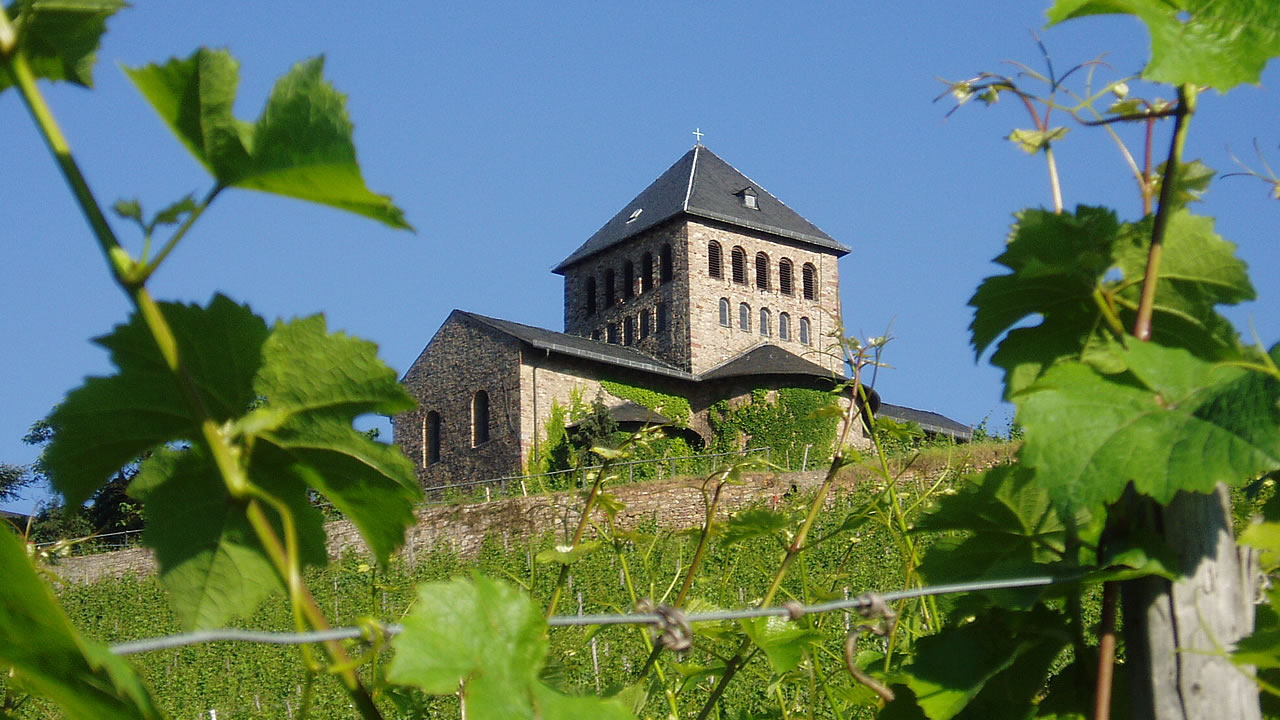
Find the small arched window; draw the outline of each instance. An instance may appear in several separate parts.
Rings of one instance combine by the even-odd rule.
[[[623,327],[623,343],[625,346],[629,346],[633,344],[635,339],[635,321],[633,317],[628,315],[628,316],[624,318]]]
[[[660,282],[664,283],[669,282],[673,279],[673,257],[671,244],[667,243],[662,246],[660,253]]]
[[[803,295],[805,300],[815,300],[817,292],[817,273],[816,269],[812,264],[806,263],[803,267]]]
[[[653,261],[653,255],[649,252],[645,252],[642,257],[641,266],[640,289],[641,293],[647,292],[651,290],[653,286],[653,274],[654,270]]]
[[[732,279],[734,283],[744,284],[747,282],[746,277],[746,254],[742,247],[734,247],[731,254],[732,270]]]
[[[489,397],[486,391],[480,390],[475,393],[472,403],[472,446],[474,447],[488,442],[490,438],[490,412]]]
[[[779,314],[779,339],[784,340],[790,340],[791,330],[791,323],[789,314],[785,312]]]
[[[800,343],[807,346],[811,344],[810,320],[806,317],[801,317],[799,325],[799,339]]]
[[[604,297],[605,307],[608,308],[614,305],[616,297],[615,291],[616,289],[616,277],[614,269],[608,269],[605,273],[604,286]]]
[[[641,339],[647,338],[651,331],[651,311],[648,309],[643,309],[639,315],[639,334]]]
[[[742,331],[749,332],[751,331],[751,307],[746,303],[741,303],[739,307],[739,326]]]
[[[722,250],[720,244],[715,241],[710,241],[708,245],[708,272],[710,277],[715,278],[723,278]]]
[[[656,308],[656,332],[663,333],[669,329],[670,323],[670,314],[668,304],[659,302]]]
[[[440,435],[441,422],[439,413],[435,411],[430,411],[424,421],[423,455],[424,465],[431,465],[440,461],[441,440]]]
[[[767,290],[771,288],[770,277],[770,267],[768,254],[761,252],[756,255],[755,260],[756,266],[755,271],[757,288],[763,290]]]
[[[726,298],[721,298],[719,302],[719,321],[721,326],[731,327],[730,310],[730,301]]]
[[[634,295],[635,273],[634,263],[628,259],[624,264],[623,273],[623,277],[622,298],[625,300],[629,299]]]
[[[612,322],[607,324],[606,333],[606,341],[609,343],[616,344],[619,342],[618,329],[617,323]]]
[[[792,261],[787,258],[782,258],[779,262],[779,290],[782,294],[790,296],[794,294],[793,279],[793,268]]]
[[[595,277],[588,277],[585,286],[585,311],[588,316],[594,315],[596,311],[597,293],[597,285]]]
[[[767,337],[771,336],[772,332],[771,327],[771,312],[766,308],[761,308],[759,315],[759,330],[761,335]]]

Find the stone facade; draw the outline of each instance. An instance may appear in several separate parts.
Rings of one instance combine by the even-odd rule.
[[[779,345],[837,373],[843,362],[823,348],[841,316],[838,254],[824,248],[721,223],[691,218],[676,218],[565,270],[565,333],[629,345],[693,374],[704,373],[764,342]],[[709,249],[714,242],[721,248],[721,278],[710,276]],[[807,264],[816,274],[813,300],[805,299],[802,275]],[[664,248],[670,248],[673,276],[662,283],[659,259]],[[745,258],[741,284],[734,281],[732,256],[741,247]],[[780,288],[780,264],[789,260],[793,275],[789,293]],[[670,314],[666,329],[657,333],[655,320],[660,311]],[[648,286],[644,281],[645,257],[653,258]],[[761,310],[768,311],[769,333],[762,334]],[[782,315],[789,321],[789,338],[781,338]],[[721,299],[728,303],[727,325],[721,323]],[[761,254],[768,260],[767,273],[758,273]],[[807,324],[807,343],[801,343],[801,322]],[[739,314],[745,303],[748,321],[744,328]],[[612,302],[608,291],[610,275],[613,279]],[[630,283],[626,283],[628,262],[632,270]]]
[[[521,378],[523,367],[520,343],[456,313],[451,315],[402,380],[409,392],[420,402],[417,410],[396,416],[393,423],[393,440],[417,466],[422,485],[432,487],[520,473],[522,457]],[[487,440],[476,443],[475,400],[480,391],[488,397]],[[438,458],[434,463],[429,456],[431,444],[429,414],[439,415]]]

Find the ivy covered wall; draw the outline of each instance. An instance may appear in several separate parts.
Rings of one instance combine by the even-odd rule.
[[[713,452],[728,452],[748,447],[771,447],[772,462],[785,467],[800,468],[807,448],[809,464],[824,462],[832,455],[837,432],[837,421],[830,416],[819,413],[820,409],[835,403],[838,397],[827,391],[802,388],[780,388],[776,390],[755,388],[746,402],[738,404],[723,400],[711,405],[709,421],[714,431]]]

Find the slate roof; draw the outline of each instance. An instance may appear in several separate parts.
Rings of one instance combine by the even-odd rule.
[[[672,420],[659,412],[641,405],[632,401],[627,401],[617,406],[608,408],[610,417],[617,423],[663,425],[671,424]],[[577,427],[577,422],[566,423],[566,427]]]
[[[683,213],[769,233],[834,251],[839,257],[848,254],[850,250],[780,201],[761,186],[703,146],[697,145],[682,157],[569,256],[552,270],[561,275],[572,265]],[[744,207],[741,194],[747,187],[755,191],[759,210]]]
[[[454,310],[452,314],[465,317],[529,344],[536,348],[622,367],[641,370],[693,382],[763,374],[834,377],[831,371],[775,345],[761,345],[701,375],[694,375],[637,350],[617,344],[613,344],[459,310]]]
[[[694,380],[695,376],[649,355],[628,347],[607,343],[505,320],[488,317],[460,310],[454,310],[454,314],[462,316],[528,343],[536,348],[624,367],[637,369],[686,380]]]
[[[781,375],[799,375],[825,377],[835,377],[831,371],[775,345],[763,344],[708,371],[699,377],[704,380],[766,374]]]
[[[882,403],[876,413],[900,421],[914,421],[924,430],[930,433],[947,435],[957,440],[972,441],[972,429],[938,413],[884,403]]]

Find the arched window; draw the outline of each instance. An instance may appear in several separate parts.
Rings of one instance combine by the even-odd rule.
[[[730,301],[726,298],[721,298],[719,302],[719,319],[720,325],[727,327],[731,327],[730,310]]]
[[[767,290],[771,288],[770,277],[770,269],[769,258],[767,254],[763,252],[758,252],[755,258],[756,267],[755,270],[757,288],[763,290]]]
[[[616,344],[619,342],[618,329],[617,323],[612,322],[607,324],[606,333],[606,341],[609,343]]]
[[[722,251],[720,244],[714,240],[708,243],[708,272],[710,277],[717,278],[723,278]]]
[[[746,277],[746,254],[742,247],[734,247],[731,254],[732,270],[732,279],[734,283],[744,284],[747,282]]]
[[[673,266],[672,247],[668,242],[662,246],[660,253],[660,282],[664,283],[669,282],[673,279]]]
[[[739,326],[742,331],[750,332],[751,328],[751,311],[750,306],[746,303],[741,303],[739,307]]]
[[[766,308],[761,308],[759,315],[759,330],[761,335],[766,337],[771,336],[771,312]]]
[[[594,277],[588,277],[585,286],[585,307],[587,316],[594,315],[596,311],[597,291],[597,284]]]
[[[656,332],[661,333],[668,331],[670,323],[670,314],[668,304],[659,302],[656,308]]]
[[[807,317],[801,317],[799,325],[799,339],[800,343],[807,346],[811,344],[810,322]]]
[[[790,340],[791,330],[791,326],[790,317],[788,313],[784,312],[779,314],[779,339],[784,340]]]
[[[489,404],[489,398],[486,391],[480,390],[474,395],[472,403],[472,446],[474,447],[488,442],[490,438],[490,432],[489,423],[490,419]]]
[[[623,327],[623,343],[625,346],[629,346],[633,344],[635,339],[635,321],[633,317],[629,315],[624,318]]]
[[[805,300],[815,300],[817,291],[817,273],[816,269],[812,264],[806,263],[803,267],[803,295]]]
[[[430,465],[440,461],[440,449],[441,445],[440,430],[441,424],[439,412],[430,411],[424,420],[423,457],[423,465]]]
[[[651,331],[651,311],[648,309],[643,309],[639,315],[639,334],[641,339],[647,338]]]
[[[634,295],[635,272],[634,263],[628,259],[624,264],[623,273],[623,281],[622,296],[624,300],[630,299]]]
[[[616,276],[613,269],[608,269],[605,273],[605,278],[604,282],[605,286],[604,291],[605,296],[604,299],[606,309],[614,305],[616,296],[615,295]]]
[[[793,279],[793,268],[792,261],[787,258],[782,258],[779,262],[779,289],[782,294],[790,296],[794,294]]]
[[[642,257],[641,265],[640,292],[642,293],[650,291],[653,286],[653,255],[649,252],[645,252]]]

